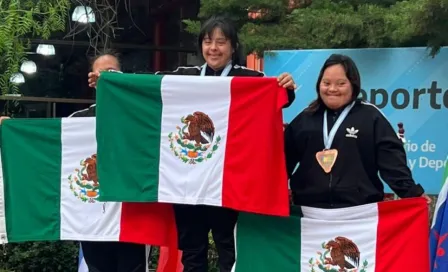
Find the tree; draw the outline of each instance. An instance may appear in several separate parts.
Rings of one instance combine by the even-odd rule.
[[[70,0],[4,0],[0,2],[0,88],[3,94],[8,93],[18,93],[18,86],[9,82],[11,75],[19,71],[20,64],[26,59],[26,52],[30,47],[29,38],[36,37],[48,39],[52,32],[65,30],[67,16],[70,5]]]
[[[427,45],[431,48],[431,55],[434,56],[437,54],[442,46],[448,45],[448,20],[445,18],[448,18],[448,0],[427,0],[422,4],[422,8],[419,10],[414,18],[418,27],[416,30],[418,34],[422,36],[426,41]]]
[[[383,0],[343,0],[339,1],[323,0],[290,0],[202,0],[199,18],[204,19],[213,14],[219,14],[228,15],[236,21],[240,31],[241,40],[245,47],[246,53],[255,52],[261,55],[265,51],[277,49],[306,49],[329,48],[353,48],[407,46],[420,46],[425,44],[421,34],[418,30],[420,21],[416,19],[426,1],[448,1],[448,0],[411,0],[407,1]],[[197,33],[201,24],[197,21],[185,21],[188,32]]]
[[[44,271],[48,272],[65,271],[77,271],[78,259],[78,250],[79,244],[74,242],[62,241],[55,242],[33,242],[9,244],[4,245],[3,254],[0,255],[0,272],[2,268],[8,271]]]

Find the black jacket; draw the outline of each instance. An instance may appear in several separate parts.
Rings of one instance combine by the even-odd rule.
[[[337,131],[331,149],[338,149],[338,156],[332,170],[329,174],[325,173],[318,163],[316,157],[316,153],[324,149],[323,134],[323,123],[324,109],[322,108],[313,113],[304,111],[297,116],[288,126],[285,131],[285,149],[288,174],[295,204],[300,205],[324,208],[336,208],[347,207],[382,201],[384,197],[384,188],[378,174],[400,198],[420,196],[424,191],[420,185],[416,185],[409,170],[403,144],[390,124],[382,113],[374,105],[358,100]],[[328,132],[341,112],[328,112]],[[295,173],[291,174],[298,162],[300,163]]]
[[[173,71],[164,71],[158,72],[155,74],[172,75],[189,75],[198,76],[201,74],[202,66],[190,66],[188,67],[179,67]],[[233,66],[228,75],[229,76],[235,76],[256,77],[264,77],[265,75],[264,73],[241,66],[237,65],[233,65]],[[295,99],[295,93],[293,89],[287,90],[288,98],[288,103],[283,107],[285,108],[289,107]],[[220,76],[223,70],[215,71],[207,66],[205,76]]]

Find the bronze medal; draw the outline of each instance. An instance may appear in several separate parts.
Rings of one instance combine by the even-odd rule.
[[[331,172],[332,168],[334,165],[336,161],[338,155],[338,151],[335,149],[327,149],[329,150],[324,150],[316,153],[316,158],[319,164],[326,173],[327,173]]]

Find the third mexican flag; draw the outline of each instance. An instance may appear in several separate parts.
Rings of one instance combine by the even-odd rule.
[[[286,272],[387,272],[408,271],[429,272],[428,209],[424,198],[416,198],[377,203],[341,209],[320,209],[305,207],[294,207],[290,217],[276,217],[244,213],[240,213],[236,229],[236,251],[237,259],[234,272],[256,271],[261,272],[279,271]]]

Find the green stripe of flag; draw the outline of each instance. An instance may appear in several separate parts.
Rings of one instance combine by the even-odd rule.
[[[237,260],[235,270],[237,272],[253,271],[262,272],[282,271],[299,272],[301,268],[301,220],[299,207],[291,207],[292,213],[291,217],[282,217],[270,216],[248,213],[240,213],[236,230],[236,246]],[[258,254],[260,249],[266,254]]]
[[[97,95],[97,134],[98,151],[97,155],[98,161],[98,174],[99,180],[114,180],[121,179],[127,182],[118,184],[105,182],[101,183],[101,193],[100,198],[115,199],[119,196],[124,199],[141,199],[157,201],[160,152],[162,103],[161,90],[162,76],[156,76],[109,73],[105,72],[101,74],[98,84]],[[108,171],[108,167],[119,167],[121,171]],[[137,191],[141,194],[137,197],[132,193]],[[128,187],[140,189],[128,191]],[[105,137],[111,136],[114,135],[104,142]],[[132,172],[137,168],[139,172]],[[143,111],[146,115],[140,115]],[[105,130],[109,135],[104,134]],[[124,158],[122,154],[127,154]],[[122,91],[127,89],[129,92]],[[130,131],[135,133],[126,133]]]
[[[5,200],[5,209],[8,237],[9,241],[25,241],[38,235],[44,240],[55,240],[60,238],[60,213],[61,143],[60,139],[61,125],[60,119],[47,120],[27,119],[5,120],[2,125],[1,137],[3,142],[1,151],[4,175],[4,193],[9,196]],[[21,215],[21,211],[28,210],[28,207],[40,207],[32,217]],[[16,236],[15,232],[22,233],[29,233],[31,237]]]

